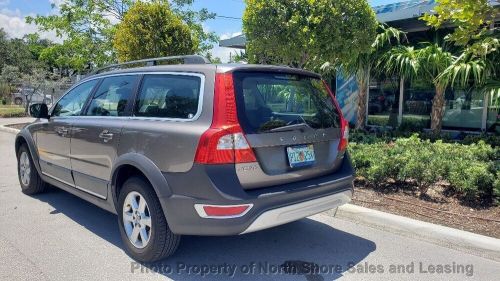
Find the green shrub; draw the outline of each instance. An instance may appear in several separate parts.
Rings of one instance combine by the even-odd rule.
[[[500,172],[497,172],[496,179],[494,183],[493,184],[493,195],[495,198],[497,203],[500,203]]]
[[[418,132],[423,131],[423,129],[431,127],[430,126],[430,119],[425,117],[421,117],[403,116],[403,118],[401,124],[398,129],[400,131]]]
[[[485,195],[492,196],[493,190],[493,183],[495,182],[495,178],[494,174],[490,172],[488,163],[470,162],[460,162],[459,164],[454,166],[451,170],[448,180],[458,191],[463,193],[468,198],[472,199],[478,196]]]
[[[461,143],[466,144],[470,144],[477,143],[482,140],[483,141],[495,147],[500,147],[500,136],[498,135],[481,133],[483,134],[471,134],[465,135]]]
[[[440,140],[434,142],[420,139],[417,134],[407,138],[398,138],[391,142],[387,136],[383,142],[369,139],[369,143],[354,143],[349,148],[354,166],[358,174],[366,179],[369,184],[380,184],[391,179],[402,182],[414,183],[418,186],[421,194],[425,194],[429,187],[441,180],[449,182],[454,190],[470,198],[476,198],[480,196],[500,196],[499,182],[496,172],[499,168],[499,148],[494,148],[482,141],[469,145],[465,145],[457,143],[446,143]],[[365,136],[358,136],[356,140],[364,140]]]
[[[17,107],[4,107],[6,108],[0,107],[0,117],[22,117],[26,116],[25,111],[23,108]]]

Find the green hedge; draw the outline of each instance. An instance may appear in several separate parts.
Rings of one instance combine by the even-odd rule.
[[[466,145],[455,143],[445,143],[440,140],[433,142],[429,140],[423,140],[416,134],[406,138],[399,138],[392,142],[385,142],[351,143],[349,150],[358,175],[364,177],[368,183],[376,185],[393,180],[400,183],[415,184],[419,189],[421,194],[425,194],[430,186],[442,180],[447,181],[456,192],[465,195],[468,199],[473,199],[486,197],[491,198],[495,197],[500,198],[500,182],[499,163],[500,153],[498,148],[494,148],[483,141],[474,144]]]
[[[420,139],[429,140],[434,143],[439,140],[446,143],[474,144],[482,141],[494,147],[500,147],[500,136],[496,134],[488,134],[484,133],[478,134],[461,134],[452,138],[450,134],[444,133],[436,134],[429,131],[427,132],[420,132],[419,135]],[[396,130],[382,129],[380,130],[374,130],[370,132],[359,130],[351,130],[350,133],[349,138],[351,142],[362,143],[392,142],[399,138],[407,138],[415,134],[415,132]]]
[[[8,106],[4,107],[0,106],[0,116],[1,118],[18,117],[22,117],[26,116],[25,111],[25,109],[17,106],[15,107],[10,107]]]

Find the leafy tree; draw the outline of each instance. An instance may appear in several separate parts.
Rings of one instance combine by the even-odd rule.
[[[438,5],[435,8],[435,14],[426,14],[423,18],[430,25],[437,28],[441,27],[446,23],[451,23],[456,28],[447,38],[447,39],[464,48],[453,59],[453,63],[444,70],[437,78],[445,83],[449,83],[452,87],[459,86],[464,88],[473,87],[479,90],[489,93],[491,99],[500,94],[500,51],[500,31],[492,25],[494,21],[499,15],[499,10],[491,5],[491,1],[485,0],[437,0]]]
[[[141,2],[136,2],[126,14],[122,22],[118,25],[113,44],[120,61],[124,61],[155,57],[189,54],[194,53],[198,47],[198,43],[197,38],[193,38],[189,26],[182,21],[170,8],[169,4],[156,2],[149,3]]]
[[[221,58],[217,57],[214,57],[211,52],[207,52],[204,56],[205,57],[212,63],[214,64],[218,64],[222,63]]]
[[[364,128],[366,121],[366,108],[370,78],[381,64],[383,59],[392,46],[399,44],[402,39],[405,39],[405,34],[397,29],[380,24],[378,28],[378,32],[373,42],[369,51],[362,53],[354,60],[350,60],[346,63],[342,64],[342,67],[344,74],[355,75],[359,90],[358,96],[356,129]],[[328,67],[328,65],[323,65],[323,68]]]
[[[171,4],[172,11],[179,16],[189,27],[192,33],[193,38],[196,38],[199,43],[197,53],[202,54],[207,52],[213,48],[213,44],[218,43],[218,37],[215,32],[205,31],[202,24],[204,22],[211,19],[215,19],[216,15],[215,13],[211,12],[207,9],[203,8],[197,11],[192,9],[192,6],[195,0],[172,0],[166,2]]]
[[[241,50],[238,52],[235,51],[235,53],[231,55],[230,63],[247,62],[248,60],[248,56],[246,52]]]
[[[375,15],[366,0],[246,0],[246,7],[243,17],[243,27],[247,40],[247,50],[250,63],[251,62],[283,64],[301,68],[315,69],[326,62],[336,65],[356,60],[359,55],[370,51],[370,46],[375,38],[377,26]]]
[[[43,54],[44,58],[52,63],[58,59],[57,65],[64,65],[66,71],[67,66],[80,72],[117,61],[113,43],[117,23],[121,22],[130,8],[137,0],[65,0],[57,8],[53,3],[52,8],[58,12],[47,16],[26,17],[28,23],[35,23],[44,31],[52,30],[64,40],[62,46],[53,46]],[[172,11],[178,16],[189,26],[191,34],[199,42],[197,52],[202,53],[208,51],[217,40],[215,33],[204,31],[202,25],[204,21],[215,18],[215,14],[205,9],[197,11],[191,9],[194,0],[157,0],[152,2],[172,5]],[[62,55],[62,59],[56,58]]]
[[[15,83],[19,82],[19,79],[20,81],[22,75],[19,69],[19,67],[10,65],[4,65],[1,72],[0,79],[3,82],[7,84],[9,88],[9,92],[12,92],[12,84]]]
[[[6,33],[3,29],[4,28],[0,28],[0,71],[1,71],[3,67],[7,62],[7,57],[9,56],[9,52],[8,48],[9,44],[9,40]]]
[[[450,40],[455,42],[460,45],[467,45],[471,40],[478,39],[489,31],[490,25],[498,14],[498,10],[492,7],[489,0],[436,0],[437,5],[434,9],[435,13],[423,15],[423,19],[427,22],[428,25],[438,28],[447,23],[451,23],[456,27],[453,33],[448,36]]]
[[[393,75],[397,75],[406,80],[412,80],[419,79],[425,81],[432,81],[435,89],[435,94],[433,100],[431,114],[431,130],[437,133],[440,132],[442,125],[442,120],[444,113],[445,99],[444,95],[446,88],[452,83],[447,79],[440,79],[440,75],[453,64],[453,58],[452,54],[436,43],[429,43],[420,48],[415,48],[412,46],[400,46],[393,49],[387,53],[385,61],[385,67],[387,72]]]
[[[24,41],[32,55],[33,58],[37,60],[39,59],[40,55],[43,51],[45,49],[55,44],[50,41],[51,40],[40,38],[40,35],[36,33],[31,33],[33,34],[26,34],[23,38]]]
[[[106,3],[120,3],[127,4],[131,1],[126,0],[122,1],[108,0],[68,0],[62,2],[58,7],[58,13],[45,16],[27,17],[26,20],[29,23],[36,23],[40,29],[45,31],[54,30],[58,36],[64,39],[62,46],[70,52],[74,52],[76,59],[71,60],[72,68],[82,71],[86,68],[103,65],[114,61],[114,53],[112,47],[112,38],[114,34],[114,29],[111,20],[113,16],[118,20],[121,15],[114,12],[110,7],[115,7],[115,5],[106,5]],[[52,8],[56,8],[53,3]]]

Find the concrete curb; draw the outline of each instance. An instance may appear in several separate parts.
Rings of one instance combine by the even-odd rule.
[[[19,129],[11,128],[4,125],[0,125],[0,131],[9,133],[16,134],[20,131]]]
[[[415,237],[434,243],[461,250],[466,249],[477,255],[500,261],[500,239],[497,239],[461,230],[434,224],[400,216],[379,211],[351,204],[347,204],[339,207],[336,215],[340,218],[345,218],[357,222],[370,225],[383,230],[388,230],[411,237]],[[332,213],[327,214],[332,215]]]

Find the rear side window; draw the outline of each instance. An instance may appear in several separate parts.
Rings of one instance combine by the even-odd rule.
[[[195,117],[198,111],[199,97],[200,99],[201,78],[197,76],[166,74],[151,74],[144,76],[135,106],[134,112],[135,116],[148,117],[174,118],[185,119],[191,119]]]
[[[314,129],[327,128],[340,128],[340,115],[327,89],[321,80],[314,77],[292,74],[264,72],[236,72],[234,76],[238,114],[238,118],[246,133],[258,133],[271,132],[275,130],[286,130],[287,125],[291,129],[303,124]]]
[[[94,95],[87,111],[87,116],[126,116],[126,111],[135,87],[138,76],[136,75],[126,75],[122,76],[116,76],[104,78],[101,84]]]

